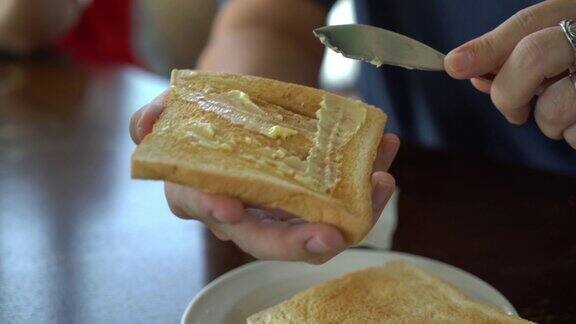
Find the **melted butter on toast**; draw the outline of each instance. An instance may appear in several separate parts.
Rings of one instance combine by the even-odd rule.
[[[267,112],[263,110],[251,100],[247,94],[238,90],[234,90],[222,93],[207,93],[188,91],[177,86],[175,90],[178,96],[184,100],[194,102],[203,110],[214,113],[234,124],[240,125],[251,130],[273,138],[284,137],[300,133],[312,139],[316,131],[314,123],[307,123],[300,125],[296,124],[292,125],[285,121],[282,114],[271,112]]]
[[[307,174],[311,175],[320,180],[324,188],[331,189],[336,186],[340,178],[340,164],[342,157],[341,149],[352,137],[359,129],[363,123],[366,117],[366,111],[364,107],[351,105],[343,105],[330,96],[325,96],[320,104],[320,108],[316,112],[318,127],[313,146],[308,157]]]
[[[340,180],[341,171],[342,149],[360,128],[366,117],[366,109],[360,104],[352,104],[338,100],[336,96],[325,96],[316,112],[316,118],[299,115],[287,109],[252,99],[244,92],[237,90],[218,93],[210,92],[201,92],[181,86],[173,86],[173,91],[179,99],[192,103],[201,110],[214,114],[230,123],[275,140],[266,144],[256,136],[243,138],[239,141],[227,140],[216,126],[206,122],[192,121],[184,125],[186,137],[191,138],[195,144],[211,149],[229,152],[235,151],[241,159],[252,162],[255,168],[263,168],[270,170],[283,177],[287,177],[312,190],[322,192],[332,192]],[[297,134],[304,136],[311,144],[305,160],[281,146],[286,139]],[[248,151],[244,148],[248,146],[252,149]]]

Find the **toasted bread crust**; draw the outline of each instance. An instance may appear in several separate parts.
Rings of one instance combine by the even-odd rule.
[[[507,315],[494,308],[471,300],[461,292],[437,278],[403,261],[389,261],[384,266],[369,268],[349,273],[342,277],[319,284],[301,292],[288,300],[250,316],[247,320],[248,324],[260,324],[273,323],[277,324],[300,323],[318,324],[339,323],[508,323],[532,323],[520,318]]]
[[[254,169],[244,163],[240,163],[233,153],[212,152],[206,149],[191,148],[184,143],[180,139],[161,134],[157,129],[173,125],[171,120],[190,107],[180,102],[172,92],[166,98],[164,103],[165,109],[151,134],[145,137],[132,156],[132,178],[165,180],[189,186],[203,192],[236,197],[249,204],[281,209],[299,216],[310,222],[326,223],[337,227],[343,232],[345,239],[351,243],[358,243],[368,232],[372,224],[371,179],[373,163],[387,117],[377,108],[365,105],[367,113],[365,121],[358,131],[342,149],[343,154],[341,179],[332,194],[316,192],[300,185]],[[241,90],[249,95],[308,117],[314,117],[324,96],[334,96],[338,101],[353,102],[348,99],[316,89],[257,77],[195,72],[191,71],[173,71],[172,84],[193,84],[198,87],[209,87],[220,91]]]

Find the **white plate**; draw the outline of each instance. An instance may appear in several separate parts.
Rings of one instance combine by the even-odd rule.
[[[209,284],[194,298],[188,306],[181,320],[181,324],[214,324],[245,323],[246,318],[256,312],[276,304],[313,285],[342,275],[352,271],[368,267],[381,265],[385,262],[394,259],[404,259],[452,284],[460,289],[471,298],[494,306],[511,315],[517,315],[516,311],[506,298],[490,285],[478,278],[462,270],[444,263],[423,257],[398,252],[359,250],[352,249],[344,252],[325,264],[318,266],[301,263],[270,261],[259,261],[248,264],[226,273]]]

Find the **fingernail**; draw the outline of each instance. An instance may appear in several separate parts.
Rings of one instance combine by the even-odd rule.
[[[468,70],[473,66],[474,62],[474,54],[472,50],[468,48],[464,47],[465,48],[459,48],[454,50],[447,55],[446,60],[448,66],[454,71],[458,72],[462,72]]]
[[[136,121],[136,135],[140,141],[141,139],[142,141],[142,125],[141,121],[143,117],[144,113],[142,112],[140,112],[140,113],[137,120]]]
[[[325,254],[334,250],[330,247],[318,237],[315,237],[311,239],[306,243],[306,248],[310,253],[317,254]]]
[[[386,185],[382,182],[378,182],[375,187],[374,189],[373,196],[373,208],[377,211],[381,211],[385,206],[385,204],[389,198],[391,193],[392,188]]]

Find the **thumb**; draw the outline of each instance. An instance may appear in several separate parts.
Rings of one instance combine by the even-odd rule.
[[[373,192],[372,201],[373,205],[374,221],[375,223],[381,214],[393,193],[395,189],[395,179],[388,173],[379,171],[372,174]]]
[[[526,8],[518,12],[491,31],[453,50],[446,56],[445,63],[446,71],[453,77],[457,79],[468,79],[496,71],[501,67],[519,42],[525,37],[537,31],[549,27],[556,26],[561,19],[576,15],[576,7],[573,0],[558,0],[554,1],[543,1],[531,7]]]
[[[131,117],[129,127],[130,135],[133,141],[137,144],[149,133],[151,132],[154,124],[163,110],[163,102],[165,97],[168,93],[168,90],[161,94],[148,104],[144,106],[134,113]]]
[[[448,53],[444,61],[446,72],[452,77],[456,79],[468,79],[480,76],[488,73],[497,71],[502,65],[513,48],[502,48],[495,44],[496,41],[492,37],[485,36],[471,41],[455,49]]]

